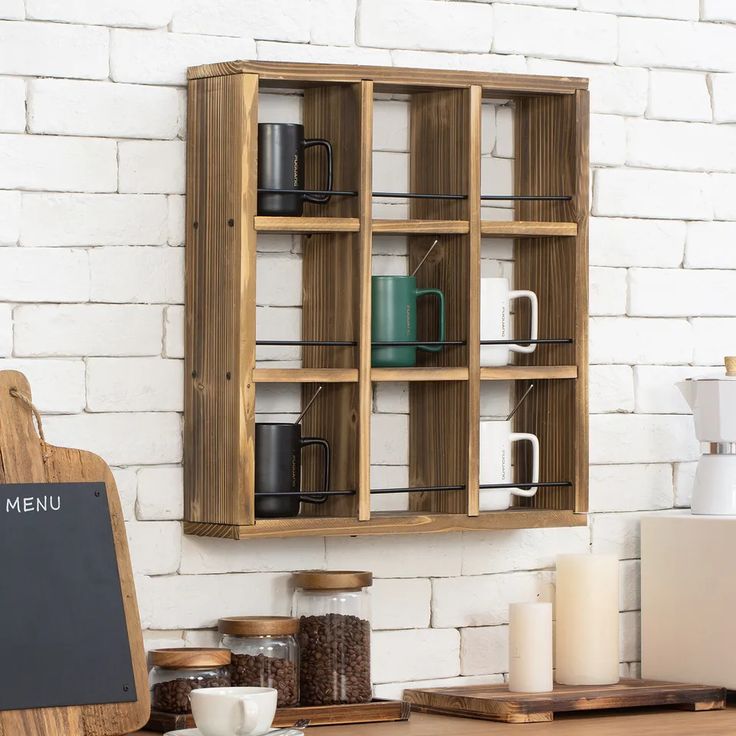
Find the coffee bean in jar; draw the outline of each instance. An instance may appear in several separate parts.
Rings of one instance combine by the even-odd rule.
[[[278,692],[278,707],[298,705],[299,699],[298,674],[299,656],[297,639],[298,621],[291,617],[261,616],[257,617],[232,617],[220,619],[218,627],[222,634],[221,645],[232,652],[230,669],[231,681],[234,686],[254,686],[275,688]]]
[[[231,657],[229,650],[221,649],[181,648],[153,650],[150,654],[152,668],[149,678],[151,689],[151,706],[153,710],[179,714],[192,712],[188,695],[195,689],[215,687],[226,687],[231,685],[229,666]]]
[[[299,619],[300,669],[300,705],[347,704],[369,702],[372,697],[370,666],[370,603],[369,588],[372,583],[372,574],[368,572],[348,572],[309,571],[295,574],[294,613]]]

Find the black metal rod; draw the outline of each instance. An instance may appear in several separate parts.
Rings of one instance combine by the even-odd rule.
[[[287,194],[300,194],[305,195],[309,194],[320,195],[347,196],[358,196],[358,191],[343,190],[325,190],[311,189],[307,190],[303,189],[281,188],[258,188],[258,193]]]
[[[556,482],[539,482],[535,483],[527,482],[523,482],[500,484],[482,484],[478,487],[482,490],[491,489],[500,489],[515,488],[519,487],[523,488],[538,487],[572,487],[572,483],[569,481],[560,481]]]
[[[438,485],[434,486],[414,487],[403,487],[379,489],[371,489],[371,495],[392,494],[418,492],[434,492],[457,491],[465,490],[465,485]]]
[[[463,200],[467,199],[467,195],[463,194],[449,194],[439,193],[435,194],[427,193],[403,192],[372,192],[372,197],[394,198],[417,199],[433,199],[456,200]]]
[[[510,200],[515,201],[568,201],[572,200],[572,196],[568,195],[481,195],[481,201],[506,201]]]
[[[309,340],[256,340],[256,346],[319,346],[334,347],[357,346],[357,341],[331,341]]]
[[[466,200],[469,196],[465,194],[402,192],[372,192],[372,197],[411,199],[432,199],[455,200]],[[258,188],[258,193],[267,194],[286,194],[346,196],[354,197],[358,196],[358,192],[353,190],[333,190],[277,188]],[[572,201],[572,195],[481,195],[480,201]]]
[[[370,343],[374,347],[408,346],[416,346],[429,345],[434,346],[438,345],[447,346],[458,346],[465,345],[466,341],[457,340],[455,341],[379,341]]]
[[[530,339],[508,340],[481,340],[480,345],[495,345],[528,344],[569,344],[573,343],[573,338],[559,338],[555,339],[545,338],[539,339]]]
[[[255,496],[257,500],[259,497],[263,498],[272,496],[285,497],[292,497],[297,496],[301,497],[322,496],[353,496],[356,492],[353,490],[346,490],[344,491],[315,491],[293,492],[270,492],[260,493],[256,491]]]

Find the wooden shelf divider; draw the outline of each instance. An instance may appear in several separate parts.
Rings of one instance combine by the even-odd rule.
[[[578,369],[576,365],[549,366],[521,365],[512,365],[497,367],[480,367],[480,381],[536,380],[569,379],[576,379],[578,375]]]
[[[344,369],[330,368],[319,369],[297,368],[256,368],[253,373],[255,383],[358,383],[358,370],[348,368]]]
[[[255,216],[254,220],[256,232],[273,233],[318,233],[341,232],[358,232],[360,228],[360,218],[344,217],[289,217]]]
[[[371,373],[371,380],[375,382],[451,381],[468,381],[468,369],[463,367],[436,368],[432,367],[411,367],[409,368],[372,368]]]
[[[481,234],[485,237],[512,238],[531,238],[556,236],[561,237],[575,237],[578,232],[577,222],[550,222],[528,221],[486,221],[481,222]]]
[[[417,219],[409,220],[378,219],[373,221],[373,233],[378,234],[389,234],[393,235],[414,234],[465,234],[469,232],[470,228],[469,222],[462,220],[421,220]]]

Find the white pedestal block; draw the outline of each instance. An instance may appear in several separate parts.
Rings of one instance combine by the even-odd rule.
[[[641,553],[642,617],[642,677],[718,686],[736,690],[736,517],[683,515],[644,516],[641,525],[642,547]]]

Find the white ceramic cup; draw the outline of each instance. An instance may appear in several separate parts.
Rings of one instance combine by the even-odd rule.
[[[526,290],[509,290],[509,283],[507,278],[482,278],[480,287],[481,291],[481,340],[512,340],[510,321],[510,301],[519,298],[526,298],[530,300],[531,308],[531,332],[530,339],[538,339],[538,299],[534,292]],[[481,345],[480,358],[480,366],[503,366],[509,364],[511,352],[531,354],[536,348],[536,344],[525,345],[509,344],[507,345]]]
[[[203,736],[262,736],[270,730],[275,714],[277,703],[277,690],[272,688],[256,687],[218,687],[192,690],[190,697],[193,717],[196,725]]]
[[[539,440],[535,434],[511,432],[511,421],[496,420],[480,422],[480,485],[504,484],[513,482],[512,473],[512,443],[520,441],[529,441],[532,447],[532,477],[529,482],[534,483],[539,482]],[[484,511],[508,509],[511,505],[512,495],[530,497],[535,495],[538,487],[534,486],[527,490],[520,488],[480,489],[480,510]]]

